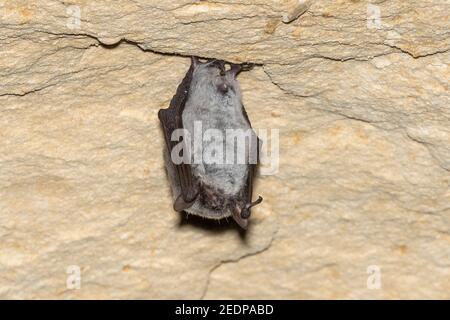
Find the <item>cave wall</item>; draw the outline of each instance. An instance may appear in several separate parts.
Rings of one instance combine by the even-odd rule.
[[[312,298],[450,298],[450,179],[449,2],[444,0],[343,1],[239,0],[205,1],[183,0],[166,1],[146,0],[91,1],[85,0],[0,0],[0,298],[209,298],[295,299]],[[249,230],[245,235],[230,222],[212,223],[174,213],[162,157],[163,139],[157,116],[159,108],[166,108],[189,65],[191,55],[257,64],[254,69],[239,76],[246,108],[254,127],[279,131],[279,169],[272,174],[259,176],[254,192],[263,196],[265,202],[254,209]]]

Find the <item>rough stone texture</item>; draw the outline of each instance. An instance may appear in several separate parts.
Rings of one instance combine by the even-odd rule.
[[[107,1],[1,0],[0,11],[0,298],[443,298],[450,299],[450,97],[448,83],[450,76],[449,1],[309,1],[309,8],[300,18],[286,25],[281,19],[295,9],[291,1],[268,0],[178,1],[131,0]],[[231,224],[182,218],[171,209],[171,197],[162,162],[163,143],[156,110],[166,107],[189,64],[188,55],[258,63],[255,69],[240,76],[246,107],[254,127],[280,129],[280,168],[278,174],[259,177],[255,192],[266,199],[254,212],[250,229],[245,236]],[[67,268],[72,265],[81,267],[81,290],[66,288]],[[381,269],[381,289],[369,289],[367,267],[375,265]],[[79,25],[71,16],[79,7],[81,16]],[[371,19],[379,8],[381,19]]]

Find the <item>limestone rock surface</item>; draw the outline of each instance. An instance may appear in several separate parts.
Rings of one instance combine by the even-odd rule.
[[[291,0],[226,0],[218,1],[94,0],[0,0],[0,298],[66,299],[133,298],[209,299],[240,298],[263,299],[450,298],[450,57],[449,0],[379,1],[301,1],[302,10]],[[254,127],[279,131],[279,169],[271,175],[260,175],[253,193],[262,195],[265,202],[254,209],[250,228],[245,235],[230,222],[210,222],[191,217],[185,218],[174,212],[162,158],[163,140],[156,111],[167,106],[189,65],[189,55],[257,64],[253,70],[239,75],[247,111]]]

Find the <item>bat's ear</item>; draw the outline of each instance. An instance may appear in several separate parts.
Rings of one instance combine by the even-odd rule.
[[[260,195],[257,200],[253,202],[246,204],[244,208],[242,210],[240,216],[244,219],[248,219],[250,216],[250,209],[254,206],[258,205],[259,204],[263,201],[263,199]]]
[[[239,211],[235,211],[234,213],[233,211],[233,216],[232,216],[235,221],[242,229],[247,230],[248,224],[248,219],[246,219],[242,218],[241,213]]]
[[[182,195],[179,195],[175,201],[173,207],[175,211],[180,212],[191,207],[196,199],[196,196],[193,201],[189,202],[187,202],[183,199]]]

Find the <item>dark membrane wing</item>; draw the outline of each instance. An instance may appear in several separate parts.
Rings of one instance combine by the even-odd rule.
[[[182,114],[188,97],[190,84],[192,80],[192,76],[194,68],[192,63],[184,78],[178,87],[176,93],[172,99],[168,109],[159,109],[158,116],[163,128],[164,136],[169,155],[170,156],[174,146],[180,142],[177,141],[171,141],[171,137],[174,130],[183,128],[182,119]],[[190,164],[186,163],[176,164],[172,163],[175,168],[175,174],[181,189],[181,195],[176,200],[174,204],[174,209],[177,211],[181,211],[190,207],[194,202],[198,195],[198,183],[192,173]],[[185,147],[183,150],[187,150]]]

